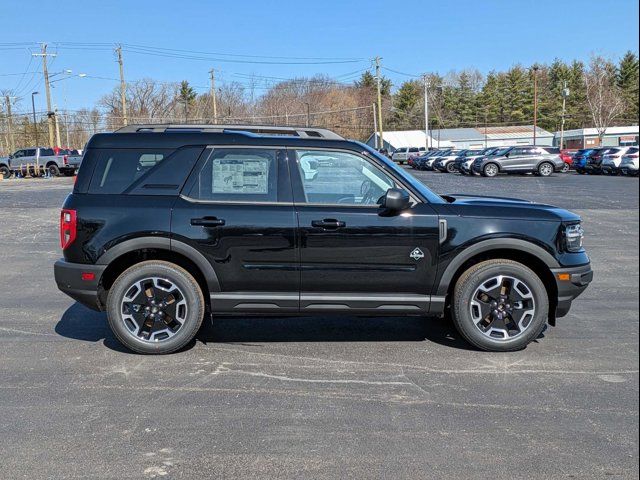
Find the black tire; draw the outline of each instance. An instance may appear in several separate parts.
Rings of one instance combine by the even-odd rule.
[[[585,173],[586,172],[582,169],[576,169],[576,172],[581,175],[584,175]]]
[[[482,350],[500,352],[521,350],[538,337],[543,330],[548,319],[549,301],[546,289],[542,281],[531,269],[515,261],[504,259],[495,259],[479,263],[464,272],[455,285],[452,300],[452,320],[457,330],[469,343]],[[500,275],[509,276],[523,282],[532,296],[534,308],[534,313],[529,316],[523,313],[523,319],[526,315],[529,319],[524,329],[518,334],[512,337],[500,338],[494,338],[481,331],[481,327],[475,323],[472,313],[472,302],[474,295],[482,285]]]
[[[482,175],[489,178],[497,176],[499,172],[499,168],[497,164],[493,163],[489,163],[484,166],[482,171]]]
[[[561,172],[563,173],[567,173],[569,172],[571,167],[569,163],[565,162],[562,168]]]
[[[153,260],[139,263],[125,270],[116,280],[110,289],[107,300],[107,310],[108,322],[113,333],[122,344],[134,352],[145,354],[166,354],[174,352],[184,347],[194,338],[202,323],[205,312],[204,296],[199,285],[192,275],[180,266],[164,261]],[[183,295],[186,306],[186,310],[182,324],[173,335],[168,338],[157,341],[146,340],[135,335],[126,325],[123,313],[123,304],[126,295],[134,286],[138,282],[151,277],[159,277],[167,280],[179,289],[179,293]]]
[[[539,165],[537,170],[537,174],[542,177],[547,177],[551,176],[554,172],[554,168],[555,169],[553,164],[548,162],[544,162]]]
[[[10,178],[12,173],[8,166],[3,165],[1,166],[0,167],[0,176],[1,176],[5,179],[6,179]]]
[[[446,165],[446,171],[449,173],[455,173],[456,171],[455,163],[453,162],[451,162]]]
[[[60,171],[59,167],[55,164],[51,164],[47,166],[47,170],[50,176],[52,176],[56,177],[60,175]]]

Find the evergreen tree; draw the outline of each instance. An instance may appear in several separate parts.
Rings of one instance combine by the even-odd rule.
[[[621,60],[618,68],[616,82],[621,91],[625,101],[625,110],[622,116],[626,120],[632,122],[638,122],[639,114],[639,105],[638,101],[639,89],[639,65],[638,56],[629,50]]]

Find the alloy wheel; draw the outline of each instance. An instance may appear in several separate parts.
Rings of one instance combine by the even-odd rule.
[[[187,317],[187,302],[184,294],[175,283],[165,278],[157,277],[148,277],[135,282],[127,290],[121,302],[121,318],[130,334],[145,342],[159,342],[173,337],[181,328]]]
[[[513,276],[499,275],[486,280],[475,290],[470,303],[471,317],[475,326],[479,329],[481,333],[493,340],[502,341],[510,340],[523,334],[531,324],[536,312],[535,300],[532,291],[525,282]]]

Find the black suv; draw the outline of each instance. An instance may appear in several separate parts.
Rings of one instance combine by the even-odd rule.
[[[64,258],[55,263],[55,279],[60,290],[92,309],[105,310],[114,335],[127,347],[140,353],[170,353],[192,341],[205,317],[220,315],[308,314],[409,315],[437,316],[450,312],[458,331],[472,344],[485,350],[506,351],[520,349],[539,336],[546,323],[567,314],[572,302],[592,280],[590,261],[582,246],[583,232],[578,215],[553,207],[514,199],[435,194],[388,158],[365,145],[322,129],[279,127],[191,126],[128,126],[114,133],[94,135],[88,144],[76,182],[61,211],[60,235]]]

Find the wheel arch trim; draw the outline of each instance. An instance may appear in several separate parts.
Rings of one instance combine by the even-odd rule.
[[[137,237],[137,238],[126,240],[115,245],[100,256],[96,262],[97,265],[108,265],[118,258],[132,251],[146,249],[159,249],[180,254],[192,261],[200,270],[204,277],[210,292],[218,292],[221,290],[219,281],[214,269],[208,260],[195,248],[183,242],[165,237]]]
[[[549,269],[561,267],[558,261],[547,251],[531,242],[526,240],[507,238],[494,239],[484,240],[467,247],[454,258],[447,266],[438,281],[434,295],[446,295],[449,289],[452,280],[460,268],[469,260],[475,256],[493,251],[506,250],[513,250],[518,251],[535,256],[543,262]]]

